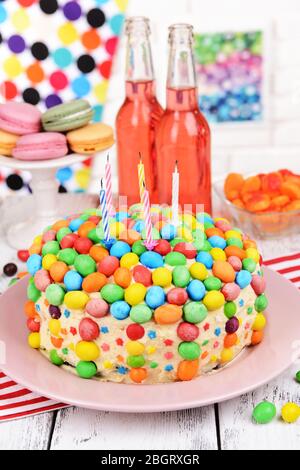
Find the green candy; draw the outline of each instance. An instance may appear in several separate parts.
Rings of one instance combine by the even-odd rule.
[[[93,241],[94,244],[100,243],[101,239],[98,237],[97,232],[97,228],[94,228],[90,230],[87,236],[91,241]]]
[[[50,304],[55,306],[59,306],[63,304],[65,293],[64,289],[59,285],[57,284],[50,284],[47,288],[45,293],[46,297],[46,298]]]
[[[14,278],[10,280],[8,287],[10,287],[16,284],[19,280],[18,278]]]
[[[207,291],[216,290],[220,290],[222,286],[222,283],[220,279],[216,277],[212,276],[209,276],[208,278],[203,281],[206,289]]]
[[[77,365],[76,366],[76,371],[78,375],[82,378],[89,379],[96,375],[97,371],[97,368],[95,363],[93,362],[83,361],[79,361]]]
[[[56,237],[58,242],[60,243],[63,238],[67,235],[73,232],[67,227],[64,227],[62,228],[57,232]]]
[[[81,254],[76,257],[74,264],[74,268],[78,271],[78,273],[85,277],[95,272],[96,270],[96,263],[92,257],[88,255]]]
[[[151,320],[152,316],[152,311],[148,306],[141,304],[132,307],[130,313],[130,318],[133,322],[138,323],[145,323]]]
[[[100,216],[101,218],[102,214],[101,209],[89,208],[91,209],[86,209],[84,212],[85,215],[88,215],[88,217],[93,216]]]
[[[253,308],[252,307],[248,307],[247,309],[247,313],[248,315],[252,314],[253,310]]]
[[[236,312],[237,312],[237,308],[236,304],[232,301],[228,302],[226,302],[224,306],[224,312],[225,316],[229,319],[235,316]]]
[[[173,271],[172,274],[173,284],[177,287],[182,287],[182,288],[186,287],[189,283],[191,278],[189,270],[184,266],[176,266]]]
[[[37,302],[39,299],[41,295],[41,291],[37,289],[34,283],[34,278],[29,279],[29,283],[27,289],[27,295],[28,299],[34,302]]]
[[[84,221],[87,221],[89,219],[90,215],[85,213],[83,214],[79,217],[79,218]]]
[[[297,372],[295,377],[297,382],[300,383],[300,371]]]
[[[50,359],[52,363],[58,366],[61,366],[64,362],[65,361],[61,358],[59,356],[56,350],[54,349],[53,348],[50,352]]]
[[[268,301],[266,296],[264,295],[266,294],[261,294],[256,298],[254,306],[256,311],[258,312],[262,312],[266,309],[268,305]]]
[[[251,258],[246,258],[242,260],[242,263],[243,269],[249,271],[251,273],[253,273],[255,271],[256,267],[256,262]]]
[[[195,342],[183,342],[179,344],[178,351],[180,355],[183,359],[189,360],[193,360],[197,359],[200,355],[201,354],[201,350],[199,344]]]
[[[152,229],[152,236],[153,240],[159,240],[161,238],[160,233],[154,226]],[[143,229],[141,233],[142,239],[145,240],[147,239],[147,234],[146,229]]]
[[[204,222],[204,225],[203,223],[205,230],[206,230],[210,228],[214,228],[214,224],[210,222]]]
[[[150,368],[152,368],[153,369],[158,367],[158,363],[154,361],[150,363]]]
[[[132,246],[132,252],[136,254],[136,255],[140,257],[143,253],[147,251],[146,247],[144,245],[143,241],[139,240],[139,241],[134,242]]]
[[[236,237],[232,237],[227,239],[227,245],[230,246],[236,246],[242,249],[243,249],[243,244],[242,240]]]
[[[106,284],[101,290],[100,292],[103,299],[109,303],[113,303],[120,300],[123,300],[124,296],[124,289],[116,284]]]
[[[47,254],[52,254],[57,255],[60,250],[60,246],[58,241],[50,241],[46,243],[45,243],[42,249],[42,255],[44,256]]]
[[[200,302],[190,302],[186,304],[185,304],[183,308],[184,314],[184,318],[187,322],[195,324],[201,322],[207,317],[208,311],[204,304]]]
[[[259,424],[266,424],[272,421],[276,415],[276,408],[274,404],[270,402],[266,401],[259,403],[254,409],[252,415],[253,419]]]
[[[165,258],[165,264],[167,264],[171,266],[181,266],[186,265],[186,260],[187,262],[185,255],[179,252],[171,252],[167,254]]]
[[[99,242],[104,240],[105,238],[104,230],[103,227],[102,223],[99,223],[95,230],[95,233],[99,241]]]
[[[195,241],[196,240],[203,241],[207,239],[207,237],[204,231],[200,229],[196,229],[192,231],[192,235]]]
[[[174,247],[179,243],[185,242],[187,241],[181,238],[177,237],[170,241],[170,245],[173,247]]]
[[[132,367],[133,368],[137,368],[142,367],[145,363],[145,361],[144,356],[140,355],[136,355],[138,356],[128,356],[126,361],[128,366]]]
[[[195,240],[193,243],[195,247],[198,252],[201,251],[205,251],[209,252],[212,248],[211,244],[208,242],[209,241],[205,239],[201,241],[199,240]]]
[[[72,248],[66,248],[64,249],[59,251],[58,256],[58,260],[64,262],[68,265],[70,266],[74,265],[76,257],[78,256],[78,253]]]

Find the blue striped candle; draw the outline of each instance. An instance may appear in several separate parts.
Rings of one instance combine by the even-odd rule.
[[[101,179],[100,203],[102,215],[102,222],[104,233],[105,238],[105,242],[109,242],[110,238],[109,219],[107,206],[106,197],[106,193],[104,189],[103,188],[103,182]]]

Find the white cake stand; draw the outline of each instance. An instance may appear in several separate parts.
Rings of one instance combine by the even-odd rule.
[[[6,233],[7,240],[10,245],[16,247],[27,247],[28,240],[32,241],[35,236],[60,217],[58,199],[58,184],[55,177],[57,169],[77,163],[81,163],[87,159],[97,157],[107,153],[108,151],[89,156],[85,155],[71,154],[65,157],[51,160],[37,161],[23,161],[13,158],[0,155],[0,166],[4,166],[15,170],[30,171],[32,176],[30,185],[33,191],[34,205],[34,210],[30,217],[25,221],[19,222],[16,218],[16,223],[7,228]]]

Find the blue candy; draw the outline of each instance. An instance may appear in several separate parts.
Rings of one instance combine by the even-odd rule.
[[[151,269],[154,269],[160,267],[164,265],[164,261],[162,256],[158,253],[150,251],[147,251],[142,254],[140,258],[140,263],[147,267]]]
[[[117,212],[115,217],[117,221],[121,222],[122,221],[125,219],[129,218],[129,217],[128,213],[124,211],[119,211],[121,212]]]
[[[131,251],[130,245],[127,243],[123,241],[117,241],[117,242],[113,244],[110,250],[110,255],[115,257],[120,258]]]
[[[70,222],[69,227],[73,232],[77,231],[79,228],[84,222],[84,220],[77,218],[78,219],[74,219]]]
[[[213,259],[209,252],[204,251],[200,251],[197,256],[196,259],[197,262],[203,263],[206,267],[206,268],[211,269],[213,265]]]
[[[175,238],[177,233],[177,229],[174,225],[170,224],[167,224],[163,226],[161,230],[161,236],[162,238],[167,240],[171,240]]]
[[[145,300],[147,304],[151,309],[155,309],[164,304],[165,302],[165,293],[163,288],[159,286],[153,286],[148,289]]]
[[[137,220],[133,227],[133,230],[135,230],[140,233],[145,229],[145,224],[143,220]]]
[[[190,298],[195,301],[199,301],[202,300],[205,295],[206,291],[204,284],[199,280],[195,279],[196,280],[192,280],[187,287],[187,292]]]
[[[215,235],[209,238],[208,237],[208,242],[210,243],[212,247],[217,247],[223,249],[226,247],[226,240],[219,236]]]
[[[81,290],[83,279],[81,275],[77,272],[73,270],[69,271],[68,271],[64,277],[64,283],[67,290],[68,291],[72,291]]]
[[[196,214],[197,221],[199,221],[201,223],[214,223],[213,220],[209,214],[200,212]]]
[[[110,312],[113,317],[119,320],[123,320],[127,318],[129,315],[130,311],[130,307],[128,303],[124,301],[117,301],[113,303],[112,303],[110,307]]]
[[[28,258],[27,263],[27,268],[29,273],[33,276],[34,276],[36,272],[40,270],[42,267],[42,258],[40,255],[36,254],[33,254]]]
[[[242,270],[237,273],[235,282],[238,284],[241,289],[245,288],[246,287],[251,283],[252,277],[250,272],[246,270]]]

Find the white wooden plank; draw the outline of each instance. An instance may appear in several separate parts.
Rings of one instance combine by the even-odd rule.
[[[96,450],[131,449],[140,449],[144,450],[157,449],[165,450],[170,449],[198,450],[203,449],[217,449],[217,442],[214,407],[210,406],[205,408],[175,412],[147,414],[127,414],[98,412],[79,408],[71,408],[59,411],[55,426],[51,445],[51,449],[92,449]]]
[[[54,412],[49,412],[26,418],[0,423],[0,450],[46,450],[49,440]]]

